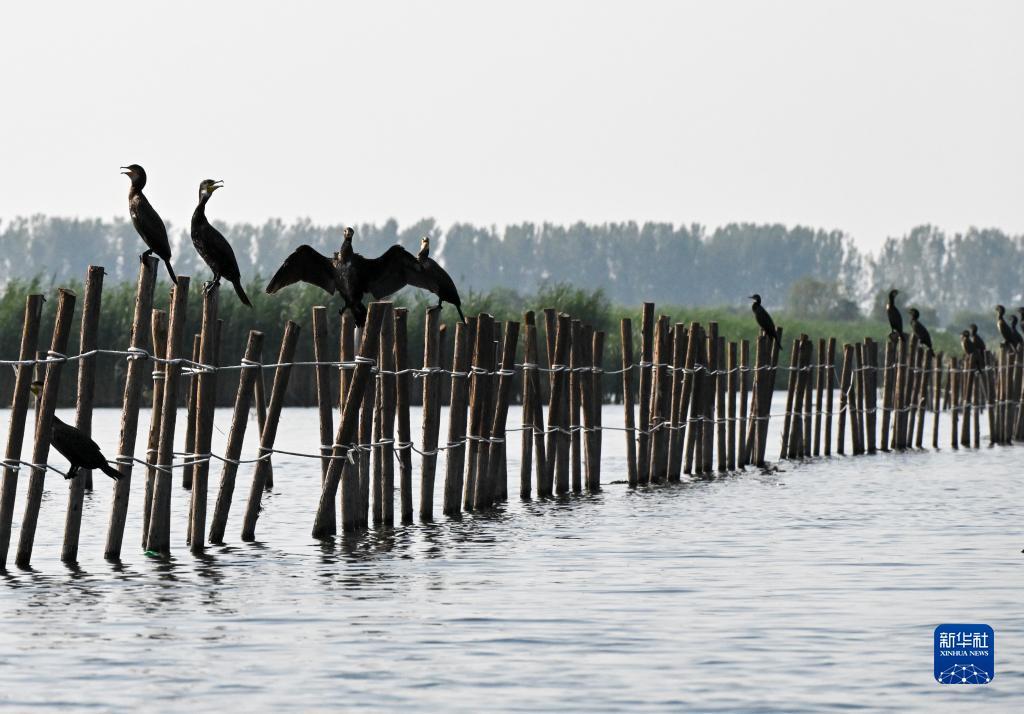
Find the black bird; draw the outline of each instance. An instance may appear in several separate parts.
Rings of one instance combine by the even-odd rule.
[[[895,304],[895,299],[899,292],[896,288],[889,291],[887,302],[885,308],[888,319],[891,329],[891,334],[894,334],[897,338],[902,339],[903,333],[903,323],[901,314]]]
[[[916,308],[910,308],[909,312],[911,319],[911,328],[914,334],[918,339],[921,344],[927,347],[929,353],[934,353],[930,334],[924,325],[919,321],[920,313]]]
[[[1024,345],[1024,338],[1018,330],[1018,315],[1011,315],[1010,325],[1014,338],[1014,345],[1019,348]]]
[[[767,311],[761,304],[761,296],[758,294],[754,294],[748,297],[753,301],[752,307],[752,311],[763,334],[771,338],[778,346],[780,353],[783,349],[779,341],[777,331],[774,323],[770,315]]]
[[[289,256],[272,278],[266,289],[267,294],[273,294],[285,287],[300,281],[316,285],[330,294],[339,293],[344,301],[343,309],[351,309],[358,326],[364,326],[367,310],[361,301],[368,291],[376,299],[382,299],[408,285],[424,288],[438,295],[442,301],[452,302],[462,314],[457,292],[448,274],[427,256],[428,263],[424,263],[400,245],[394,245],[378,258],[367,258],[355,252],[352,246],[353,230],[346,227],[342,246],[333,261],[309,246],[303,244]]]
[[[969,330],[963,330],[961,333],[961,342],[968,368],[974,366],[974,362],[973,358],[975,347],[971,334]]]
[[[978,326],[972,322],[969,326],[972,349],[972,362],[975,369],[980,372],[987,361],[987,346],[984,340],[978,333]]]
[[[129,176],[131,183],[129,194],[129,210],[133,225],[147,246],[147,250],[140,255],[140,261],[154,253],[163,260],[172,282],[178,282],[170,262],[171,251],[165,225],[142,192],[147,182],[146,171],[138,164],[121,167],[123,174]]]
[[[411,272],[407,275],[409,284],[426,290],[438,296],[438,307],[440,308],[443,302],[448,302],[457,308],[461,322],[466,323],[465,318],[461,309],[461,300],[454,282],[448,273],[435,261],[429,255],[429,236],[424,236],[421,240],[420,249],[417,256],[418,269]]]
[[[1015,346],[1014,336],[1014,332],[1004,318],[1005,310],[1003,305],[998,305],[994,308],[997,315],[997,328],[999,333],[1003,340],[1003,345],[1007,347],[1011,347]]]
[[[71,479],[77,476],[80,469],[98,469],[115,480],[121,479],[121,473],[107,463],[106,459],[95,442],[78,429],[64,422],[54,415],[51,436],[51,445],[69,462],[70,466],[65,478]],[[42,387],[42,382],[36,382],[32,383],[31,388],[34,394],[39,395]]]
[[[209,223],[205,213],[206,204],[215,191],[223,186],[223,182],[206,179],[201,182],[199,189],[199,203],[193,214],[191,224],[191,237],[196,250],[213,272],[213,279],[205,285],[204,291],[220,284],[221,276],[230,282],[242,303],[248,307],[252,305],[241,284],[238,264],[231,246],[220,232]]]

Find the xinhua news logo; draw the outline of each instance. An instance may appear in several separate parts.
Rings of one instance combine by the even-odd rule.
[[[940,684],[987,684],[994,678],[994,631],[990,626],[983,624],[941,624],[934,630],[934,677]]]

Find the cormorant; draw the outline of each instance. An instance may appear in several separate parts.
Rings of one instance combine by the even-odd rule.
[[[896,288],[889,291],[887,302],[885,308],[888,319],[891,329],[891,334],[895,334],[897,338],[902,339],[903,333],[903,324],[902,317],[898,309],[895,305],[895,298],[899,292]]]
[[[110,466],[95,442],[78,429],[64,422],[54,415],[51,436],[51,446],[69,462],[70,466],[65,478],[71,479],[78,475],[79,469],[98,469],[115,480],[120,479],[122,475],[118,470]],[[32,383],[31,388],[32,392],[38,396],[41,391],[43,382],[37,381]]]
[[[129,194],[129,210],[133,225],[147,246],[147,250],[140,255],[140,261],[154,253],[163,260],[172,282],[177,283],[176,276],[170,263],[171,251],[165,225],[142,192],[147,182],[146,171],[138,164],[121,167],[123,174],[129,176],[131,183]]]
[[[213,272],[213,279],[205,285],[204,291],[211,289],[215,285],[219,285],[221,277],[227,279],[233,286],[236,293],[243,304],[251,308],[252,305],[240,282],[240,273],[234,253],[230,245],[220,232],[208,222],[205,212],[205,206],[214,192],[223,186],[223,182],[206,179],[201,182],[199,189],[199,202],[192,217],[191,226],[191,237],[196,250]]]
[[[994,308],[997,315],[997,328],[1000,335],[1002,337],[1004,346],[1009,347],[1014,347],[1016,343],[1014,339],[1014,332],[1004,318],[1005,310],[1003,305],[998,305]]]
[[[772,339],[778,346],[780,352],[783,350],[782,346],[779,342],[776,327],[770,315],[767,311],[761,304],[761,296],[758,294],[754,294],[748,297],[753,301],[752,307],[752,311],[761,330],[764,334]]]
[[[409,273],[407,277],[409,284],[429,291],[439,297],[438,305],[439,309],[443,302],[448,302],[456,307],[460,317],[460,321],[466,323],[465,318],[461,309],[461,300],[454,282],[448,273],[434,260],[429,255],[429,236],[424,236],[421,240],[420,249],[417,256],[418,269]]]
[[[1014,338],[1014,345],[1019,348],[1019,347],[1024,346],[1024,338],[1018,330],[1017,326],[1018,324],[1018,315],[1011,315],[1010,325]]]
[[[978,327],[974,322],[969,325],[972,348],[972,359],[974,366],[977,371],[981,372],[987,361],[987,346],[984,340],[978,333]]]
[[[362,302],[364,294],[370,292],[375,299],[382,299],[408,285],[426,289],[438,295],[441,301],[448,301],[456,306],[461,316],[461,307],[457,291],[450,277],[432,260],[424,256],[429,263],[424,263],[400,245],[394,245],[378,258],[367,258],[355,252],[352,246],[353,229],[345,228],[343,244],[333,261],[309,246],[303,244],[287,258],[268,284],[265,292],[272,294],[287,286],[301,281],[316,285],[332,295],[337,291],[345,302],[344,308],[350,309],[358,326],[364,325],[367,311]]]
[[[918,339],[921,344],[927,347],[929,353],[934,353],[932,343],[929,332],[919,320],[920,312],[915,308],[909,308],[909,312],[911,319],[911,328],[914,334]]]

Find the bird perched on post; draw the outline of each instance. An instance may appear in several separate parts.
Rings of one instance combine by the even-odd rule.
[[[232,284],[237,295],[242,303],[251,309],[252,305],[241,284],[238,264],[231,246],[220,232],[209,223],[205,213],[206,204],[215,191],[223,186],[223,182],[206,179],[199,184],[199,202],[192,217],[191,226],[191,237],[196,250],[213,272],[213,279],[204,286],[204,293],[219,284],[222,276]]]
[[[176,276],[170,263],[171,251],[165,225],[142,191],[148,179],[145,171],[138,163],[121,167],[121,173],[128,176],[131,181],[129,196],[129,210],[133,225],[147,246],[147,250],[140,255],[140,261],[154,253],[163,260],[172,282],[177,283]]]
[[[378,258],[367,258],[355,252],[352,246],[354,231],[346,227],[341,248],[333,261],[308,245],[302,245],[289,255],[272,278],[266,289],[267,294],[273,294],[283,288],[300,281],[318,286],[330,294],[339,293],[345,303],[342,309],[350,309],[358,326],[365,324],[367,311],[362,302],[365,293],[370,292],[375,299],[382,299],[409,285],[425,289],[439,296],[440,300],[453,303],[462,315],[459,297],[453,282],[446,272],[426,254],[418,258],[399,245],[394,245]]]
[[[1003,340],[1003,346],[1010,348],[1016,347],[1015,334],[1007,322],[1004,317],[1005,309],[1003,305],[998,305],[994,308],[997,315],[997,329]]]
[[[80,430],[64,422],[54,414],[51,435],[51,445],[69,462],[70,467],[64,478],[71,479],[78,475],[80,469],[97,469],[115,480],[121,479],[122,474],[109,464],[94,441]],[[40,395],[43,383],[35,380],[31,385],[31,390],[37,397]]]
[[[975,369],[981,373],[987,361],[987,346],[984,340],[978,333],[978,326],[974,323],[969,324],[970,338],[972,349],[972,363]]]
[[[969,330],[963,330],[961,333],[961,343],[968,369],[979,369],[974,358],[975,350],[976,348],[970,332]]]
[[[911,328],[914,334],[918,339],[920,343],[926,347],[930,353],[934,353],[930,333],[923,324],[919,321],[920,313],[916,308],[910,308],[909,312],[911,319]]]
[[[771,338],[778,346],[780,353],[783,349],[779,341],[777,331],[773,320],[768,312],[761,304],[761,296],[758,294],[754,294],[748,297],[753,301],[752,306],[752,311],[759,326],[763,334]]]
[[[461,322],[466,323],[465,318],[461,309],[461,300],[454,282],[448,273],[435,261],[429,256],[430,244],[429,236],[423,236],[417,256],[418,269],[410,272],[407,276],[408,284],[425,289],[438,296],[438,305],[439,309],[444,301],[456,306]]]
[[[1024,338],[1018,330],[1018,316],[1011,313],[1010,322],[1011,330],[1013,334],[1014,344],[1018,349],[1024,346]]]
[[[897,289],[892,289],[889,293],[885,308],[891,330],[890,336],[894,335],[901,340],[903,339],[903,323],[901,314],[895,303],[895,299],[899,292]]]

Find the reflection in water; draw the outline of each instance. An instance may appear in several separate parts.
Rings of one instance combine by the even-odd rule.
[[[310,709],[343,706],[377,709],[628,709],[768,709],[766,692],[790,711],[859,706],[874,709],[939,708],[953,696],[930,682],[931,631],[937,623],[967,617],[989,622],[1009,639],[1024,626],[1018,605],[1022,487],[1013,476],[1018,453],[1012,449],[908,454],[832,460],[629,490],[622,482],[623,440],[615,431],[604,440],[604,488],[598,493],[518,500],[518,464],[510,458],[512,500],[493,511],[313,540],[308,538],[318,498],[319,467],[294,458],[275,463],[275,492],[265,499],[254,544],[237,539],[252,469],[241,469],[225,543],[193,556],[183,543],[188,494],[175,487],[171,558],[147,558],[138,550],[143,480],[135,478],[121,562],[101,559],[111,492],[103,483],[85,501],[79,565],[59,563],[66,488],[52,479],[41,514],[33,569],[0,574],[0,701],[14,706],[133,708],[142,696],[164,711],[220,707]],[[306,451],[315,411],[290,410],[278,438],[282,448]],[[987,708],[1007,708],[1015,683],[1009,661],[990,686],[972,693]],[[101,445],[116,441],[118,413],[100,411],[95,426]],[[884,647],[885,700],[877,699],[879,643]],[[621,425],[621,408],[608,407],[604,423]],[[964,518],[963,496],[970,495],[970,518]],[[52,685],[70,681],[74,696]],[[222,452],[224,435],[217,433],[213,448]]]

